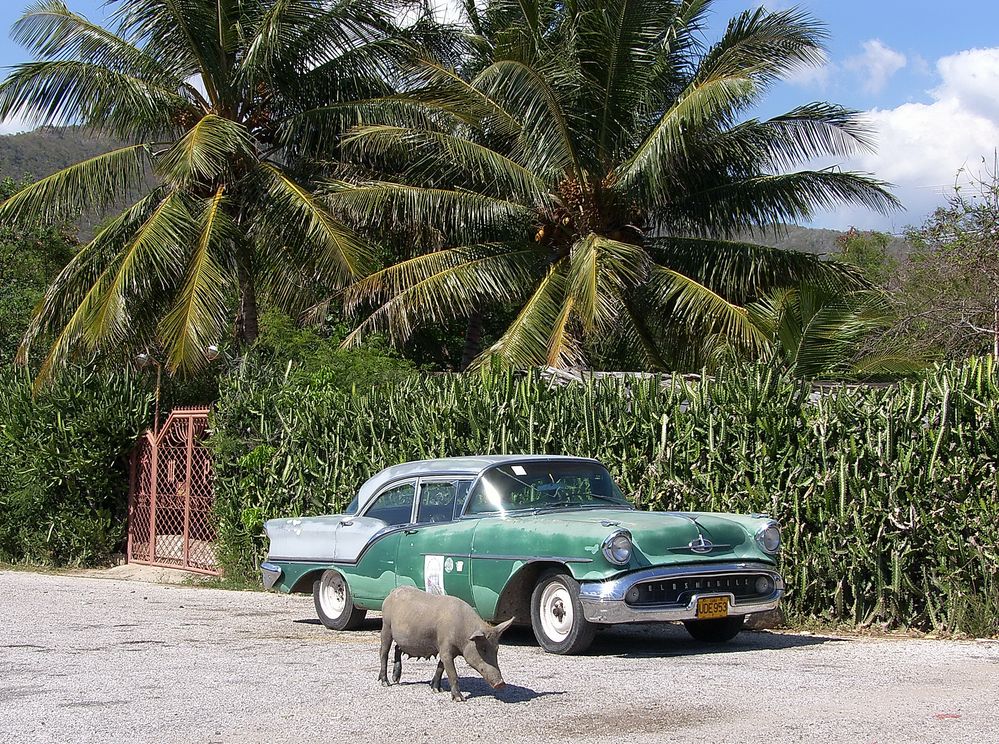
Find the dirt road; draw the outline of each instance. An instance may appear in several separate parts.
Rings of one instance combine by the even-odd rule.
[[[507,687],[496,695],[460,660],[459,673],[470,699],[461,705],[427,687],[435,662],[405,661],[402,684],[385,690],[377,684],[377,617],[356,633],[333,633],[316,624],[311,598],[235,592],[20,572],[0,572],[0,742],[18,744],[41,742],[377,742],[605,742],[618,741],[723,742],[999,742],[999,642],[857,639],[786,633],[746,632],[721,650],[697,645],[680,628],[616,630],[601,636],[586,657],[558,657],[542,654],[527,632],[511,632],[499,655]]]

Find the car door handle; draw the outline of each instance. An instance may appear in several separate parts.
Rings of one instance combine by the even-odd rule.
[[[404,530],[404,535],[410,535],[418,533],[420,531],[417,529],[408,529]]]
[[[353,525],[353,521],[347,520],[339,522],[339,526],[343,526],[348,527]]]

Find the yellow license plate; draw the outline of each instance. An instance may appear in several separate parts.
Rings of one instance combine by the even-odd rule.
[[[699,619],[709,619],[725,617],[728,615],[728,611],[729,601],[727,597],[709,597],[698,599],[696,611],[696,617]]]

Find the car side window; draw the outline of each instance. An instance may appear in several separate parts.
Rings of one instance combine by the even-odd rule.
[[[451,521],[460,510],[471,482],[467,480],[454,480],[450,481],[425,481],[421,482],[417,522],[424,523],[437,523]]]
[[[367,511],[364,516],[382,521],[391,526],[406,524],[410,523],[415,495],[415,483],[409,482],[389,489],[381,494]]]

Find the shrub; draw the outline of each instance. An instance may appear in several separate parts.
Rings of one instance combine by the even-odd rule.
[[[760,367],[734,370],[698,384],[633,380],[555,387],[537,376],[421,376],[350,391],[324,375],[263,377],[247,369],[224,381],[214,421],[221,558],[230,574],[252,574],[266,546],[260,527],[270,517],[337,512],[345,506],[364,479],[386,466],[407,460],[478,453],[563,453],[597,457],[605,463],[640,508],[767,512],[783,522],[786,545],[782,567],[789,585],[788,609],[800,618],[999,633],[999,506],[997,476],[999,391],[992,360],[936,371],[920,380],[885,388],[839,388],[817,397],[809,386]]]
[[[0,369],[0,561],[52,565],[99,565],[124,546],[128,483],[128,454],[141,430],[151,421],[153,396],[146,382],[129,373],[106,375],[79,371],[66,374],[57,384],[43,389],[33,398],[31,380],[22,372]]]

